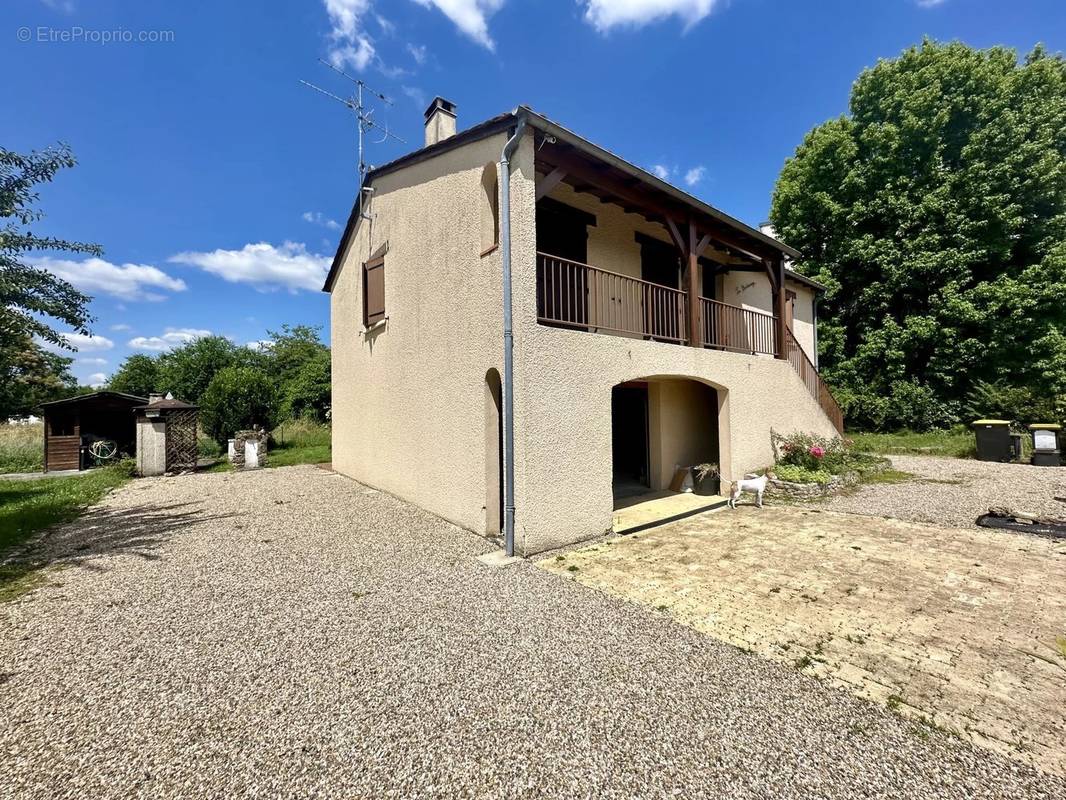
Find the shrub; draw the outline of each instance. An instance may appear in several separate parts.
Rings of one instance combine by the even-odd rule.
[[[843,439],[837,438],[828,438],[808,433],[795,433],[785,436],[771,430],[771,437],[776,463],[780,465],[791,465],[814,471],[823,469],[830,472],[838,472],[845,468],[849,449]]]
[[[959,422],[964,413],[957,402],[944,402],[938,399],[930,388],[917,382],[901,380],[891,383],[888,394],[871,391],[850,391],[846,389],[836,389],[836,397],[850,426],[863,430],[879,431],[906,429],[922,431],[949,427]]]
[[[799,483],[810,483],[827,484],[832,478],[832,474],[824,469],[810,469],[806,467],[793,464],[780,464],[775,468],[774,473],[777,478],[784,481]]]
[[[792,472],[791,467],[809,474],[838,475],[853,471],[863,475],[881,471],[890,466],[888,459],[875,455],[853,452],[851,439],[829,438],[807,433],[795,433],[785,436],[771,430],[771,439],[774,451],[777,475],[783,479],[810,482],[816,479],[785,478],[783,474]],[[816,482],[826,483],[828,478]]]
[[[269,430],[276,424],[278,413],[278,398],[274,383],[269,377],[259,370],[249,367],[228,367],[219,371],[209,383],[201,401],[201,423],[206,433],[222,445],[237,431],[249,429],[258,426]]]
[[[977,380],[967,396],[964,406],[965,422],[986,418],[998,418],[1012,421],[1014,428],[1023,429],[1026,424],[1041,422],[1060,422],[1066,415],[1066,396],[1054,397],[1039,397],[1029,388],[1010,385],[1001,380],[990,382]]]

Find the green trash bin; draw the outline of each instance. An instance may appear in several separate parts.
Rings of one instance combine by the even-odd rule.
[[[977,456],[978,460],[996,462],[1008,462],[1014,460],[1015,454],[1010,432],[1009,421],[983,419],[972,422],[975,433]]]

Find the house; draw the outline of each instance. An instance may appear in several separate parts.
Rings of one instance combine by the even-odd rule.
[[[457,133],[455,105],[439,97],[426,110],[425,147],[366,173],[323,289],[331,294],[333,467],[342,473],[415,503],[463,527],[503,539],[516,553],[527,555],[598,536],[611,527],[614,508],[626,494],[667,490],[679,466],[717,462],[726,481],[772,462],[770,429],[835,435],[842,430],[841,412],[813,367],[815,299],[823,287],[785,266],[800,254],[523,106]]]

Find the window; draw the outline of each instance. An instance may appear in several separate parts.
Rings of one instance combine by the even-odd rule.
[[[363,318],[364,326],[368,328],[385,319],[385,257],[382,255],[364,263],[363,268]]]
[[[481,207],[481,239],[482,255],[487,254],[496,248],[499,243],[499,186],[496,163],[489,163],[483,169],[481,181],[482,190]]]

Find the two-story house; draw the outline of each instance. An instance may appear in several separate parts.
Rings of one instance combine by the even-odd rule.
[[[668,489],[678,466],[717,462],[726,481],[772,462],[770,429],[835,435],[842,430],[841,413],[813,366],[817,284],[787,268],[800,254],[523,106],[457,133],[454,105],[438,97],[427,110],[425,147],[367,172],[324,287],[331,295],[333,370],[333,468],[417,504],[465,528],[495,536],[510,533],[516,553],[528,555],[600,535],[611,526],[613,510],[625,494]]]

